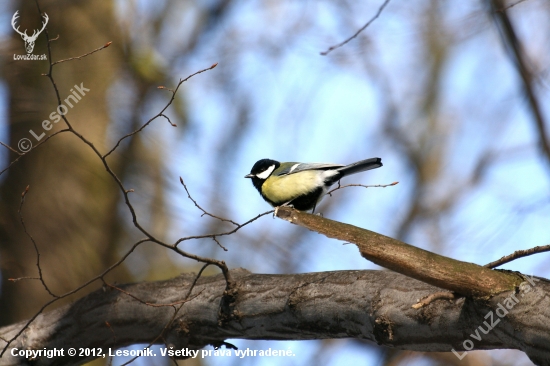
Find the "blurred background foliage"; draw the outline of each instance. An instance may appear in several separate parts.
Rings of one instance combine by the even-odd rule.
[[[323,57],[319,53],[350,36],[376,14],[383,1],[210,1],[39,0],[41,9],[49,15],[48,31],[52,42],[52,60],[81,55],[112,40],[112,46],[85,59],[56,65],[53,73],[63,100],[75,83],[91,89],[67,115],[70,123],[103,153],[158,112],[171,95],[157,86],[174,87],[179,79],[218,61],[218,67],[186,81],[167,113],[177,128],[160,119],[135,136],[124,141],[108,161],[128,189],[140,223],[160,239],[171,242],[183,237],[229,229],[224,223],[200,215],[178,182],[181,175],[195,199],[211,213],[243,222],[269,209],[244,176],[256,160],[268,157],[283,161],[348,163],[376,156],[383,158],[384,168],[348,178],[345,183],[384,184],[399,181],[399,185],[387,188],[348,188],[334,193],[318,208],[324,216],[373,230],[456,259],[484,264],[511,252],[549,243],[550,191],[550,155],[541,147],[548,137],[541,133],[550,117],[550,2],[546,0],[503,1],[390,1],[378,19],[353,41]],[[37,276],[35,247],[25,234],[18,215],[21,193],[30,184],[23,211],[25,224],[39,246],[44,280],[55,294],[66,293],[112,264],[143,236],[134,227],[119,190],[91,149],[69,133],[62,133],[23,157],[0,176],[0,323],[4,325],[30,317],[51,297],[37,280],[8,281],[11,277]],[[359,256],[356,249],[267,216],[229,237],[220,238],[226,252],[210,239],[185,242],[183,250],[224,260],[231,268],[242,267],[257,273],[289,273],[352,269],[380,269]],[[33,139],[28,130],[41,131],[41,123],[57,106],[44,61],[15,61],[12,54],[25,54],[22,41],[9,24],[14,11],[19,9],[21,29],[39,29],[40,19],[33,0],[13,0],[0,3],[0,141],[16,148],[20,138]],[[510,365],[531,364],[520,351],[473,351],[461,362],[452,354],[403,352],[356,340],[292,342],[232,341],[242,349],[293,348],[297,356],[288,364],[449,365]],[[182,272],[197,271],[199,265],[152,244],[144,244],[106,279],[117,283],[171,278]],[[502,267],[550,278],[547,255],[541,254]],[[184,365],[278,365],[280,359],[209,359],[180,361]],[[529,79],[521,79],[513,46],[500,15],[505,6]],[[0,146],[0,169],[6,168],[17,155]],[[46,54],[46,35],[39,35],[33,54]],[[141,359],[136,364],[171,364],[168,360]],[[534,96],[542,125],[537,125],[529,88]],[[75,295],[70,301],[101,286],[98,282]],[[64,128],[60,121],[47,135]]]

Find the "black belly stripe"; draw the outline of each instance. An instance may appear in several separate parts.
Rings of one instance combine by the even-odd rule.
[[[320,187],[305,195],[303,195],[295,199],[290,202],[291,205],[298,210],[302,211],[311,210],[315,205],[323,192],[323,189]]]

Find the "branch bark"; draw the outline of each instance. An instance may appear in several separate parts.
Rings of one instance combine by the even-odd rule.
[[[549,365],[550,356],[550,283],[546,280],[530,279],[536,281],[529,291],[520,290],[530,283],[522,283],[515,306],[499,321],[487,334],[479,332],[480,340],[473,340],[469,335],[489,321],[486,314],[497,311],[499,303],[504,304],[515,292],[502,293],[486,301],[477,301],[463,297],[455,302],[439,300],[420,310],[410,308],[419,299],[439,289],[435,287],[390,271],[343,271],[285,275],[252,274],[245,270],[237,269],[231,271],[236,283],[236,295],[227,315],[220,317],[222,298],[226,284],[222,275],[199,279],[188,301],[174,318],[174,307],[157,305],[177,303],[185,298],[196,276],[187,274],[166,281],[118,286],[135,297],[116,290],[99,290],[65,307],[40,315],[9,348],[0,359],[0,365],[22,364],[26,360],[11,355],[11,349],[38,349],[100,347],[108,354],[108,348],[114,349],[133,344],[151,342],[167,327],[159,341],[176,348],[200,349],[209,344],[218,345],[230,338],[284,340],[343,338],[366,339],[385,346],[417,351],[455,351],[463,357],[465,338],[473,341],[473,349],[488,349],[507,348],[524,350],[536,364]],[[64,365],[83,364],[94,357],[72,357],[38,358],[33,365]],[[23,322],[0,329],[2,339],[9,339],[23,326]]]
[[[275,215],[294,224],[307,228],[329,237],[352,243],[357,245],[363,257],[383,267],[441,288],[471,297],[489,297],[498,293],[515,289],[524,280],[516,274],[509,272],[492,270],[472,263],[463,262],[432,253],[397,240],[371,231],[295,210],[289,207],[279,207],[276,211]]]

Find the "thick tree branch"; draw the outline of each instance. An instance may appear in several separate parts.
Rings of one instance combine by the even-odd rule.
[[[295,210],[289,207],[279,207],[274,214],[278,217],[330,237],[352,243],[357,245],[363,257],[381,266],[441,288],[449,290],[466,296],[477,297],[485,297],[514,289],[522,280],[515,274],[491,270],[472,263],[462,262],[433,253],[371,231]]]
[[[124,292],[112,289],[99,290],[70,305],[40,315],[11,346],[0,360],[0,365],[22,364],[23,359],[11,356],[11,348],[24,349],[100,347],[106,352],[131,344],[151,342],[170,324],[159,341],[178,349],[185,348],[196,350],[210,344],[218,345],[230,338],[288,340],[343,338],[367,339],[382,345],[403,349],[421,351],[456,351],[463,355],[463,341],[489,318],[485,316],[515,294],[511,292],[501,294],[488,301],[478,302],[465,298],[454,301],[437,301],[420,310],[411,309],[411,305],[438,288],[390,271],[344,271],[286,275],[271,275],[253,274],[240,269],[231,271],[236,283],[237,294],[232,304],[230,317],[220,320],[220,301],[226,285],[223,275],[200,278],[190,294],[195,275],[187,274],[166,281],[123,285],[119,286]],[[535,279],[529,291],[517,294],[519,301],[488,334],[481,333],[481,339],[473,341],[474,349],[510,348],[523,350],[539,365],[550,358],[550,299],[547,295],[550,288],[548,281]],[[74,365],[89,361],[92,357],[69,357],[43,358],[36,359],[34,365]],[[24,322],[0,329],[0,337],[7,340],[23,326]],[[190,295],[171,323],[176,309],[167,305],[180,302]],[[529,282],[524,282],[519,289],[528,286]],[[165,306],[152,306],[148,304],[165,304]]]

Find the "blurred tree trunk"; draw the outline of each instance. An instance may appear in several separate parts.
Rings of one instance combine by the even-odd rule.
[[[9,281],[9,278],[37,277],[36,253],[32,243],[24,231],[17,213],[25,186],[30,185],[23,211],[26,227],[38,244],[42,271],[45,280],[55,294],[62,294],[98,273],[114,261],[114,244],[120,228],[117,206],[119,192],[98,159],[87,146],[70,133],[62,133],[41,146],[31,151],[5,173],[0,188],[0,239],[2,282],[0,302],[0,324],[7,324],[30,316],[51,297],[38,280]],[[76,130],[81,133],[103,152],[109,120],[107,92],[120,62],[119,53],[111,48],[78,61],[67,62],[56,66],[53,71],[62,102],[76,85],[91,89],[67,112],[67,118]],[[42,130],[42,123],[58,107],[54,91],[48,79],[40,74],[48,72],[48,63],[44,61],[16,61],[10,59],[2,66],[9,93],[9,145],[16,149],[19,139],[28,138],[37,146],[38,142],[30,133],[31,128],[38,136],[45,131],[46,137],[66,126],[62,120],[49,131]],[[40,1],[41,10],[49,16],[48,30],[51,38],[60,37],[51,43],[53,61],[83,54],[116,39],[116,25],[113,12],[113,2]],[[14,6],[19,12],[20,29],[40,28],[40,19],[35,2],[18,0]],[[8,54],[24,54],[23,41],[14,31]],[[37,39],[34,54],[47,54],[46,36],[44,31]],[[17,156],[10,152],[9,162]],[[114,42],[113,48],[121,46]]]

